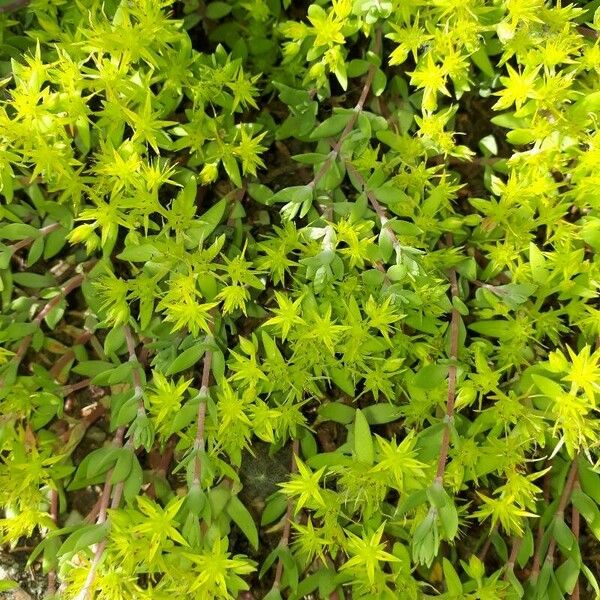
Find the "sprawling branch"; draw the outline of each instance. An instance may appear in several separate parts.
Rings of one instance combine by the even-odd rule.
[[[560,497],[558,505],[554,514],[554,518],[563,518],[565,509],[570,500],[577,472],[577,455],[572,462]],[[543,548],[540,540],[535,553],[531,574],[531,580],[536,581],[540,571]],[[556,546],[556,541],[553,537],[550,541],[546,554],[546,560],[552,563],[554,559],[554,554]]]
[[[42,309],[31,322],[39,327],[51,311],[71,292],[83,284],[85,275],[79,274],[70,279],[61,287],[59,291]],[[20,363],[28,349],[34,336],[31,333],[23,338],[15,354],[11,360],[17,363]]]
[[[199,453],[205,449],[205,440],[204,436],[206,415],[206,398],[207,400],[213,354],[211,350],[207,348],[204,355],[201,379],[201,385],[199,393],[200,397],[197,416],[197,428],[194,446],[196,453],[194,465],[194,477],[193,481],[194,485],[200,485],[201,477],[201,458]]]
[[[36,237],[29,237],[12,244],[9,248],[12,254],[20,250],[29,246],[37,239],[44,236],[48,235],[54,231],[58,230],[62,226],[58,223],[53,223],[39,229],[39,235]]]
[[[338,157],[342,145],[347,136],[351,133],[364,107],[378,67],[374,64],[371,64],[368,70],[364,85],[362,89],[361,94],[354,108],[354,111],[333,148],[330,154],[312,180],[308,185],[315,188],[319,182],[324,176],[333,162]],[[382,37],[381,30],[377,29],[375,37],[375,43],[373,51],[376,55],[380,52],[382,45]]]
[[[288,498],[287,503],[287,507],[283,532],[279,547],[285,550],[288,548],[289,544],[293,514],[293,502],[292,498]],[[278,590],[280,586],[283,573],[284,564],[282,558],[280,557],[277,564],[274,582],[272,588]],[[296,458],[299,453],[299,440],[294,438],[292,450],[291,474],[295,473],[297,470]]]
[[[7,3],[0,6],[0,14],[6,13],[13,12],[20,9],[25,7],[29,4],[30,0],[14,0],[11,2]]]
[[[107,521],[107,514],[108,508],[115,509],[119,507],[123,492],[125,480],[118,481],[112,490],[112,501],[111,497],[111,483],[113,468],[107,473],[98,512],[97,523],[103,523]],[[143,389],[140,371],[140,366],[135,349],[135,341],[129,326],[124,326],[124,332],[130,363],[137,363],[132,370],[132,379],[135,395],[138,399],[138,412],[145,414],[145,409],[143,399]],[[75,600],[86,600],[89,596],[95,577],[97,569],[107,545],[106,538],[96,546],[94,556],[87,575],[85,584]],[[125,427],[123,426],[118,429],[115,439],[115,446],[122,447],[125,434]],[[126,443],[126,447],[132,448],[133,444],[131,436]]]
[[[580,547],[580,514],[577,508],[573,504],[571,512],[571,528],[576,541],[577,547]],[[572,592],[571,597],[574,600],[580,600],[580,594],[579,577]],[[580,488],[578,473],[577,470],[575,476],[573,483],[573,491],[574,491]]]
[[[450,362],[448,376],[447,399],[446,407],[445,424],[435,478],[435,483],[442,484],[449,451],[451,430],[454,413],[456,390],[457,367],[458,353],[458,346],[460,322],[460,315],[457,309],[453,306],[451,315],[450,332]],[[457,277],[455,269],[451,269],[449,275],[451,286],[451,295],[453,299],[459,297],[459,291]]]

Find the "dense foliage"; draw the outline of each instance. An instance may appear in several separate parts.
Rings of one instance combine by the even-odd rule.
[[[571,598],[600,597],[597,541],[600,537],[599,400],[600,165],[600,2],[546,2],[539,0],[234,0],[204,3],[200,0],[6,0],[0,4],[0,380],[0,541],[48,576],[48,594],[67,599],[256,598],[276,599]]]

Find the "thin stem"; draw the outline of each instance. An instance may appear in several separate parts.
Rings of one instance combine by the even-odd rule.
[[[290,535],[293,516],[293,502],[291,498],[288,498],[284,527],[279,547],[286,550],[289,545]],[[280,558],[277,565],[272,589],[279,589],[283,573],[283,560]],[[292,447],[292,451],[291,474],[294,474],[297,470],[296,458],[299,453],[299,439],[294,439]]]
[[[92,378],[88,378],[70,385],[63,386],[62,391],[63,395],[66,396],[78,390],[87,388],[91,384]]]
[[[506,566],[505,577],[506,580],[506,572],[513,571],[516,561],[523,539],[513,536],[512,541],[512,545],[511,552]]]
[[[539,573],[541,560],[542,546],[543,537],[544,533],[544,529],[540,519],[536,534],[534,558],[532,567],[531,576],[532,578],[536,578]],[[545,503],[548,503],[550,498],[550,478],[549,473],[544,477],[543,492],[543,496]]]
[[[204,437],[206,414],[206,399],[208,392],[213,355],[212,350],[207,348],[204,355],[201,379],[200,398],[197,416],[197,428],[194,447],[197,452],[205,450],[205,441]],[[200,455],[196,454],[194,466],[194,477],[193,481],[194,485],[200,485],[202,464]]]
[[[575,536],[577,545],[579,548],[580,528],[580,514],[577,508],[573,504],[571,515],[571,528],[574,536]],[[579,577],[571,594],[571,598],[575,600],[579,600],[580,594]],[[573,484],[573,491],[574,491],[580,488],[578,472],[576,472]]]
[[[107,545],[107,540],[105,539],[96,545],[93,558],[83,586],[75,600],[87,600],[96,575],[96,571]],[[112,468],[107,473],[98,511],[97,524],[105,523],[107,519],[107,511],[109,507],[112,486],[111,482],[113,470]],[[122,447],[125,433],[125,427],[121,426],[117,431],[113,444],[116,447]],[[121,486],[120,490],[117,489],[119,485],[115,486],[115,496],[110,508],[116,508],[115,501],[118,492],[119,502],[122,491],[122,482],[120,482]]]
[[[367,186],[367,184],[364,178],[351,162],[345,161],[346,167],[351,176],[355,178],[365,193],[375,212],[379,218],[382,226],[382,229],[385,228],[392,241],[393,247],[396,249],[399,245],[399,241],[395,233],[389,225],[389,219],[385,208],[380,204],[375,195]]]
[[[343,142],[353,129],[359,116],[363,110],[366,101],[377,70],[377,65],[371,64],[368,70],[364,85],[358,101],[354,108],[354,111],[346,125],[332,151],[319,170],[313,179],[308,185],[313,188],[315,188],[339,154]],[[375,45],[373,50],[376,55],[380,52],[382,44],[382,37],[381,30],[376,30]]]
[[[479,560],[484,563],[491,545],[492,536],[497,532],[498,526],[496,523],[492,529],[485,542],[478,556]]]
[[[58,525],[59,515],[59,506],[58,491],[54,489],[51,489],[50,494],[50,515],[55,525]],[[56,571],[53,569],[48,572],[47,580],[48,582],[48,586],[47,593],[49,595],[53,595],[56,590]]]
[[[50,375],[55,379],[59,377],[63,369],[71,360],[75,358],[75,352],[74,347],[72,347],[59,358],[50,370]],[[73,341],[73,346],[76,346],[85,344],[93,336],[91,331],[86,330]]]
[[[69,293],[80,286],[84,280],[84,274],[78,274],[70,279],[61,287],[59,291],[42,309],[31,322],[40,327],[44,319]],[[22,360],[30,345],[33,338],[32,333],[23,338],[12,360],[18,364]]]
[[[13,2],[0,6],[0,14],[5,13],[13,12],[21,8],[23,8],[29,4],[30,0],[13,0]]]
[[[577,28],[580,34],[590,39],[597,39],[600,37],[600,33],[596,30],[583,25],[579,25]]]
[[[126,325],[124,328],[124,333],[130,362],[135,364],[132,370],[132,377],[134,385],[134,392],[140,399],[142,396],[143,390],[140,372],[139,370],[141,366],[138,360],[135,348],[136,345],[130,327]]]
[[[61,228],[61,223],[53,223],[39,229],[39,236],[26,238],[15,243],[8,247],[12,254],[13,254],[22,249],[31,245],[35,240],[47,235]]]
[[[448,376],[448,380],[446,414],[445,419],[446,425],[444,429],[436,473],[435,482],[439,484],[443,484],[443,479],[449,451],[451,430],[454,413],[456,390],[458,347],[460,320],[460,315],[457,309],[453,307],[451,315],[450,332],[450,361]],[[449,275],[451,286],[451,294],[453,299],[459,297],[459,291],[457,277],[455,269],[451,269]]]
[[[105,481],[98,513],[98,517],[96,521],[99,524],[106,522],[107,510],[109,505],[112,486],[111,482],[113,469],[108,471]],[[112,445],[117,448],[122,447],[126,428],[122,425],[117,431]]]
[[[563,519],[564,511],[570,499],[573,489],[575,478],[577,474],[577,461],[575,458],[572,463],[560,498],[558,507],[554,517]],[[546,556],[547,561],[553,562],[554,558],[554,553],[556,545],[556,539],[553,537],[550,542]]]

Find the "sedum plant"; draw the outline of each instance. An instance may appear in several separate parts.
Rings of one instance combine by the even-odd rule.
[[[600,533],[599,429],[600,355],[598,178],[600,98],[600,3],[532,0],[395,1],[185,0],[33,0],[0,2],[0,411],[0,542],[47,578],[47,597],[86,600],[185,598],[217,599],[394,598],[547,599],[600,597],[597,550]]]

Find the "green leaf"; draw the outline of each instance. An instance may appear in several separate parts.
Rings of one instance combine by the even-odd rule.
[[[451,563],[444,557],[442,560],[443,571],[444,575],[444,581],[446,588],[447,592],[453,596],[460,597],[463,591],[462,584],[458,575]]]
[[[346,425],[352,422],[355,418],[355,410],[353,407],[337,402],[330,402],[319,406],[318,411],[319,417],[321,421],[331,421]]]
[[[50,275],[45,275],[34,273],[25,272],[21,273],[13,273],[13,280],[17,285],[34,289],[48,288],[56,285],[56,281],[54,277]]]
[[[287,506],[287,501],[286,497],[279,493],[276,493],[269,498],[261,515],[261,526],[267,525],[279,518],[285,513]]]
[[[115,365],[110,362],[98,360],[91,360],[89,361],[81,361],[71,370],[75,373],[87,377],[93,377],[110,370],[114,369]]]
[[[514,569],[508,569],[505,573],[506,578],[509,582],[516,593],[518,598],[522,598],[524,595],[524,591],[523,587],[517,578],[513,570]]]
[[[419,370],[412,380],[413,385],[421,389],[433,389],[435,388],[445,381],[448,373],[448,365],[430,364]]]
[[[111,477],[111,482],[113,485],[117,483],[125,480],[130,473],[134,462],[134,452],[129,448],[120,448],[118,454],[117,460],[114,467]]]
[[[92,384],[97,385],[113,385],[130,381],[133,368],[139,368],[131,362],[129,361],[115,367],[114,364],[112,369],[105,370],[93,377]]]
[[[294,186],[282,189],[271,197],[271,203],[282,202],[290,202],[298,204],[302,204],[306,201],[312,200],[313,194],[313,187],[306,185],[301,186]]]
[[[18,583],[12,580],[7,579],[3,579],[1,580],[0,581],[0,592],[6,592],[17,589],[19,587]]]
[[[536,374],[532,374],[532,378],[535,383],[542,393],[552,400],[558,398],[564,394],[564,391],[560,385],[548,378]]]
[[[509,339],[514,333],[513,325],[508,320],[483,320],[472,323],[468,325],[469,329],[489,337],[494,337],[502,339]]]
[[[28,238],[36,238],[40,236],[40,233],[38,229],[30,225],[23,223],[14,223],[6,225],[0,226],[0,238],[12,241],[19,241]]]
[[[362,411],[367,421],[371,425],[379,425],[394,422],[401,418],[402,414],[401,408],[387,403],[381,403],[365,407]]]
[[[205,12],[205,16],[209,19],[216,20],[220,19],[230,13],[232,9],[231,5],[225,2],[219,1],[209,3],[206,7]]]
[[[117,256],[121,260],[133,262],[147,262],[151,260],[159,254],[159,250],[152,244],[146,243],[147,244],[133,245],[126,246],[124,250]]]
[[[198,218],[186,233],[188,236],[194,243],[199,244],[202,242],[215,230],[222,220],[225,214],[227,206],[227,198],[223,198]]]
[[[555,573],[556,578],[561,588],[561,590],[567,594],[571,594],[578,580],[580,572],[580,563],[569,556],[566,561],[559,566]]]
[[[357,460],[368,465],[372,465],[374,461],[374,452],[373,441],[369,425],[364,415],[361,410],[355,410],[354,435],[354,453]]]
[[[355,387],[352,381],[352,377],[346,370],[333,366],[329,368],[329,370],[331,379],[336,386],[346,393],[349,397],[354,397],[355,393]]]
[[[123,327],[115,327],[109,331],[105,339],[104,346],[104,350],[105,354],[110,355],[117,352],[120,348],[124,346],[125,342],[125,335]]]
[[[523,536],[517,557],[516,561],[520,568],[523,568],[525,565],[533,555],[534,551],[534,540],[533,535],[531,529],[527,527]]]
[[[552,534],[562,551],[566,554],[568,554],[576,543],[575,537],[573,533],[562,518],[555,518],[552,530]]]
[[[254,520],[249,512],[237,496],[231,496],[227,506],[227,513],[236,524],[242,531],[252,546],[256,549],[258,549],[258,531]]]
[[[330,117],[317,126],[310,136],[310,139],[320,139],[334,136],[342,131],[352,116],[352,113],[345,112],[347,113],[335,114]]]
[[[127,503],[131,504],[139,493],[143,482],[143,471],[138,461],[137,457],[134,456],[130,471],[124,482],[123,493],[124,498]]]
[[[486,75],[492,79],[495,75],[495,70],[487,54],[485,46],[481,45],[475,52],[470,54],[470,57],[474,64]]]
[[[99,524],[84,525],[71,534],[63,543],[59,549],[57,555],[61,556],[68,553],[73,555],[77,552],[101,541],[105,538],[108,532],[108,523]]]
[[[177,357],[169,366],[166,371],[165,375],[172,375],[189,368],[196,364],[204,354],[206,350],[205,344],[200,343],[192,346],[181,353]]]
[[[373,95],[376,97],[380,96],[385,90],[387,83],[387,78],[385,74],[381,69],[377,69],[374,76],[372,85]]]

